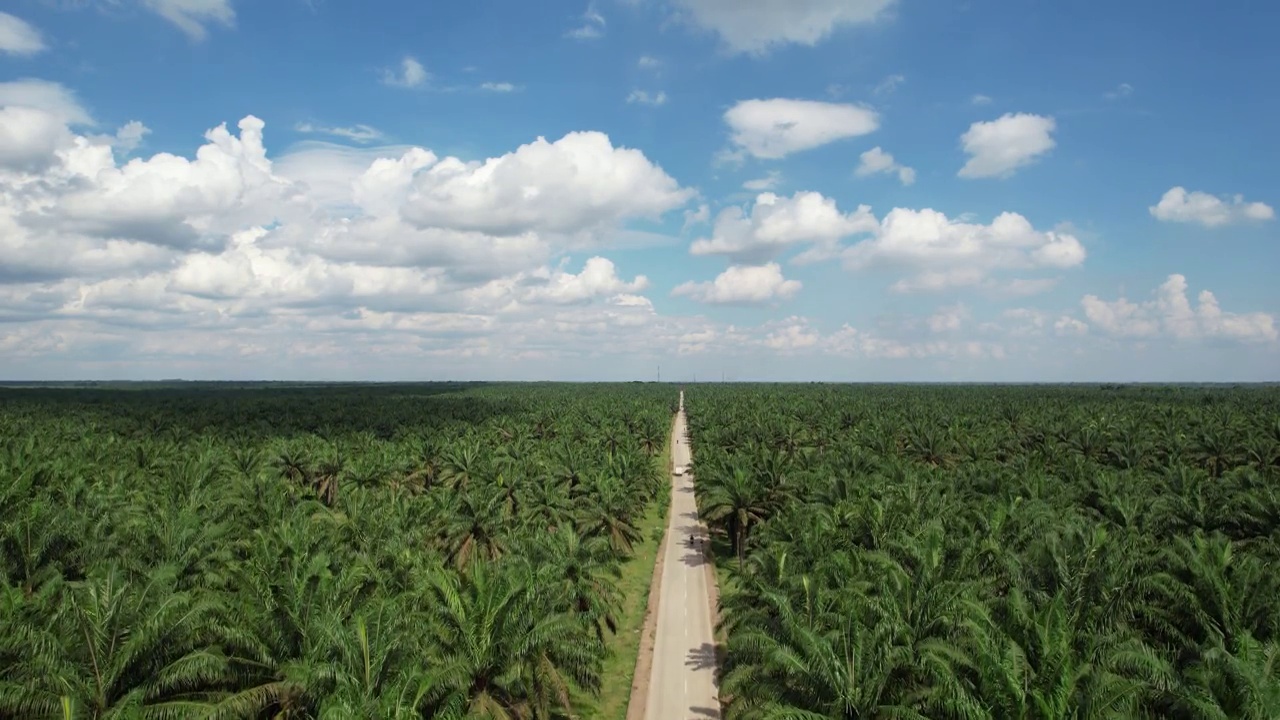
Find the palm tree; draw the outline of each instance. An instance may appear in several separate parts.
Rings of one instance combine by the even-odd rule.
[[[175,574],[171,568],[157,568],[146,582],[130,582],[118,568],[109,568],[82,582],[70,584],[47,628],[29,627],[16,637],[22,647],[3,647],[19,656],[0,686],[0,711],[20,717],[45,716],[68,713],[76,717],[172,717],[206,710],[209,696],[198,690],[228,677],[228,661],[215,647],[228,631],[220,622],[225,616],[216,595],[177,591]]]
[[[753,524],[763,521],[768,515],[763,500],[764,493],[753,477],[744,467],[735,466],[725,475],[717,475],[709,482],[705,482],[699,487],[701,491],[700,514],[711,526],[725,530],[729,536],[732,550],[741,565],[744,560],[746,543]]]
[[[1199,662],[1188,670],[1188,682],[1183,705],[1191,717],[1206,720],[1272,720],[1280,715],[1280,644],[1275,641],[1261,642],[1246,633],[1234,639],[1231,649],[1219,646],[1207,648]]]
[[[551,719],[555,711],[572,712],[572,689],[599,690],[602,649],[577,616],[554,610],[549,595],[540,593],[529,571],[513,563],[498,564],[478,563],[464,573],[438,569],[430,574],[427,608],[437,635],[437,650],[426,672],[419,695],[429,717],[450,717]]]
[[[540,587],[560,598],[559,611],[577,615],[594,629],[598,640],[603,643],[606,632],[617,633],[617,614],[621,606],[621,597],[616,586],[622,572],[607,538],[596,536],[579,537],[571,528],[563,528],[549,534],[527,553],[532,560]]]

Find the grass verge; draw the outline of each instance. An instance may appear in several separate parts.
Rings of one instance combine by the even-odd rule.
[[[649,594],[656,560],[666,526],[670,499],[669,492],[655,499],[638,526],[642,540],[634,546],[634,556],[622,566],[618,587],[623,599],[618,618],[618,633],[605,639],[609,652],[604,664],[602,692],[599,698],[583,698],[578,706],[583,720],[625,720],[635,672],[640,643],[648,607]],[[669,480],[671,463],[670,431],[667,444],[658,461],[662,463],[663,477]]]

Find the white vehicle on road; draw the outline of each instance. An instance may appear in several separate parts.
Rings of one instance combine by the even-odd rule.
[[[686,471],[686,467],[682,465],[678,465],[674,467],[673,474],[676,476],[683,476]]]

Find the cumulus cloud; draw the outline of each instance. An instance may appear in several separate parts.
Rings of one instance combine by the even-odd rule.
[[[989,281],[992,273],[1005,270],[1067,269],[1080,266],[1087,255],[1083,246],[1073,235],[1049,231],[1036,231],[1025,217],[1015,213],[1002,213],[988,225],[959,221],[933,209],[918,210],[895,208],[884,217],[872,238],[859,242],[843,251],[845,267],[855,270],[880,268],[909,273],[907,277],[895,283],[893,289],[900,292],[937,291],[960,287],[981,285]]]
[[[701,302],[713,304],[757,304],[777,299],[787,299],[795,295],[802,287],[801,282],[784,278],[780,267],[776,262],[758,266],[731,266],[710,282],[686,282],[676,287],[672,292],[672,296],[686,296]]]
[[[531,276],[544,278],[546,282],[528,292],[525,299],[534,301],[543,300],[557,304],[573,304],[600,297],[623,295],[636,293],[648,287],[647,277],[641,275],[628,282],[618,277],[614,263],[606,258],[596,256],[587,260],[581,272],[575,275],[560,269],[553,272],[542,271]]]
[[[65,124],[46,111],[28,107],[0,107],[0,169],[17,170],[36,170],[52,162],[57,149],[70,143],[72,137]]]
[[[481,89],[486,91],[500,93],[509,93],[517,90],[514,84],[507,82],[486,82],[481,84]]]
[[[0,52],[18,56],[30,56],[46,50],[46,46],[38,30],[25,21],[13,15],[0,11]]]
[[[176,26],[194,40],[203,40],[207,34],[206,26],[214,23],[229,27],[234,26],[235,16],[230,0],[142,0],[144,5]]]
[[[681,15],[694,25],[716,33],[727,50],[733,53],[761,54],[778,45],[791,44],[814,46],[840,28],[871,23],[882,17],[886,10],[895,4],[894,0],[675,0],[674,4],[682,11]]]
[[[139,121],[134,120],[127,123],[119,128],[112,139],[112,145],[123,153],[127,154],[132,152],[140,146],[146,135],[152,131]]]
[[[274,203],[288,199],[289,184],[273,175],[262,141],[263,121],[250,115],[239,122],[240,136],[230,133],[224,124],[206,133],[207,144],[198,151],[194,161],[163,153],[148,159],[135,159],[116,169],[108,152],[93,157],[92,182],[62,194],[50,221],[60,229],[104,238],[133,237],[160,245],[179,247],[214,244],[236,227],[271,221],[275,214]]]
[[[1262,312],[1235,313],[1222,310],[1214,294],[1207,290],[1200,291],[1194,307],[1187,297],[1188,283],[1182,274],[1171,274],[1155,292],[1155,299],[1135,304],[1123,297],[1110,302],[1089,294],[1080,301],[1088,322],[1108,335],[1127,338],[1144,338],[1167,337],[1182,341],[1216,339],[1245,342],[1276,342],[1278,335],[1274,316]]]
[[[20,107],[42,111],[49,114],[58,122],[73,126],[94,124],[94,120],[82,106],[72,91],[55,82],[36,79],[24,79],[0,83],[0,107]]]
[[[577,270],[552,262],[562,246],[536,229],[573,214],[550,210],[550,220],[530,214],[534,205],[517,209],[530,223],[502,236],[446,225],[410,225],[400,214],[411,197],[473,170],[472,185],[512,181],[535,191],[558,172],[540,173],[537,163],[573,146],[572,141],[547,155],[519,155],[529,177],[412,148],[399,153],[371,147],[337,155],[321,143],[301,150],[305,163],[284,155],[278,168],[260,151],[263,125],[253,117],[240,121],[238,135],[220,125],[191,159],[163,154],[122,164],[113,161],[112,145],[68,132],[41,170],[0,172],[0,320],[0,346],[11,359],[49,357],[76,364],[74,374],[117,371],[172,376],[175,367],[201,367],[215,373],[237,372],[243,360],[257,363],[253,376],[277,362],[294,378],[313,369],[326,377],[348,372],[366,377],[383,363],[463,362],[470,373],[482,362],[532,361],[642,352],[705,326],[705,320],[660,317],[641,292],[649,285],[646,277],[623,278],[612,261],[594,254]],[[596,163],[585,183],[594,187],[602,177],[625,183],[639,165],[632,154],[611,155],[605,142],[606,155],[574,155],[576,172]],[[628,212],[609,191],[554,192],[545,203],[578,203],[596,218],[624,218]],[[317,177],[345,178],[346,196],[317,198],[307,182],[287,177],[282,168]],[[109,213],[89,204],[108,196],[115,202]],[[652,211],[651,198],[640,187],[641,212]],[[359,366],[347,366],[352,346],[361,348]],[[327,160],[339,168],[321,170]]]
[[[740,101],[725,113],[724,119],[731,131],[730,141],[740,150],[761,159],[779,159],[794,153],[815,148],[839,140],[869,134],[879,128],[878,114],[869,109],[854,105],[805,100],[775,98]]]
[[[661,61],[656,57],[648,55],[641,55],[637,61],[637,67],[648,70],[655,70],[661,67],[662,65]]]
[[[283,155],[274,159],[273,165],[278,175],[301,184],[305,189],[308,199],[329,212],[344,212],[358,210],[353,200],[353,183],[379,159],[401,160],[407,156],[418,157],[418,152],[430,152],[408,145],[355,147],[328,142],[308,140],[295,144]]]
[[[962,148],[970,157],[958,173],[959,177],[970,178],[1008,177],[1017,170],[1036,161],[1056,145],[1052,137],[1056,124],[1053,118],[1025,113],[1008,113],[995,120],[973,123],[961,137]]]
[[[348,148],[313,142],[272,162],[263,143],[265,123],[251,115],[239,121],[236,133],[223,124],[209,131],[193,159],[165,153],[121,163],[113,152],[145,132],[140,123],[101,138],[75,134],[68,123],[88,116],[48,86],[33,86],[39,93],[0,89],[0,97],[26,98],[50,110],[14,104],[0,110],[0,200],[0,317],[36,323],[102,323],[154,329],[265,331],[283,326],[305,333],[329,327],[437,327],[444,312],[490,318],[496,313],[527,313],[529,308],[604,304],[582,312],[615,324],[635,323],[653,314],[640,292],[649,284],[643,276],[622,280],[610,259],[592,255],[577,274],[546,262],[584,236],[604,245],[627,218],[657,216],[683,204],[692,195],[635,150],[614,147],[602,133],[574,133],[553,143],[540,139],[506,155],[477,163],[439,156],[423,148]],[[36,133],[9,120],[32,120]],[[341,322],[314,313],[343,313]]]
[[[884,270],[905,275],[891,286],[898,292],[942,291],[962,287],[975,287],[999,296],[1029,295],[1045,291],[1057,282],[1056,278],[998,277],[1000,273],[1062,270],[1081,266],[1087,254],[1083,245],[1071,232],[1037,231],[1024,216],[1006,211],[987,225],[950,218],[934,209],[895,208],[879,221],[866,204],[849,213],[841,213],[835,201],[816,192],[800,191],[787,198],[770,192],[761,193],[751,205],[725,207],[716,217],[710,236],[695,240],[689,249],[692,255],[721,255],[738,265],[761,265],[795,249],[803,249],[789,261],[801,265],[841,258],[850,271]],[[841,245],[844,239],[860,235],[870,236],[850,245]]]
[[[696,240],[689,249],[692,255],[722,255],[739,264],[759,264],[775,258],[786,250],[801,244],[815,244],[821,249],[829,249],[842,238],[861,232],[873,231],[877,226],[868,206],[861,206],[854,213],[842,214],[834,201],[816,192],[798,192],[789,198],[766,192],[759,195],[749,209],[737,206],[725,208],[717,216],[710,237]]]
[[[629,104],[639,104],[655,106],[660,106],[666,103],[667,99],[665,92],[661,91],[652,94],[643,90],[635,89],[627,96],[626,101]]]
[[[901,184],[905,186],[913,184],[915,180],[915,173],[914,169],[902,165],[889,153],[878,146],[860,154],[860,165],[855,169],[855,174],[860,177],[881,173],[889,173],[896,174]]]
[[[402,215],[418,226],[436,225],[501,234],[523,229],[560,233],[577,233],[633,217],[655,217],[681,206],[693,197],[693,190],[684,189],[638,150],[613,146],[607,135],[597,132],[573,132],[552,143],[541,137],[502,157],[468,163],[452,158],[441,161],[416,175]]]
[[[430,74],[418,60],[411,56],[405,56],[397,68],[387,68],[382,71],[382,82],[387,85],[398,87],[410,88],[422,86],[430,79]]]
[[[1167,191],[1156,205],[1149,207],[1150,214],[1159,220],[1167,222],[1196,223],[1206,227],[1215,227],[1245,221],[1264,221],[1273,219],[1275,215],[1273,208],[1261,202],[1246,202],[1240,194],[1224,199],[1199,191],[1189,191],[1178,185]]]

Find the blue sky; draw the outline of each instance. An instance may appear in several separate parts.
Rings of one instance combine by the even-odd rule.
[[[1280,73],[1280,6],[1259,3],[858,0],[636,0],[370,4],[327,0],[15,0],[0,15],[0,378],[606,379],[669,378],[884,380],[1280,380],[1278,238],[1280,96],[1266,88]]]

